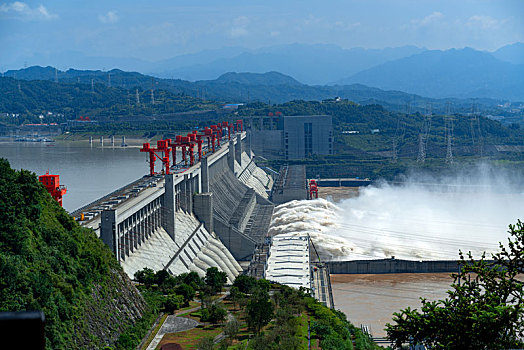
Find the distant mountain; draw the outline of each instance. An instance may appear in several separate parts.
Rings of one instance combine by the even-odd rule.
[[[517,42],[512,44],[504,46],[492,53],[497,59],[515,64],[524,64],[524,43]]]
[[[181,65],[177,60],[165,61],[158,64],[154,71],[154,75],[165,78],[176,77],[188,80],[211,80],[227,72],[248,72],[261,73],[271,71],[276,71],[292,76],[303,83],[312,84],[327,84],[360,71],[391,60],[409,56],[426,50],[413,46],[408,46],[396,48],[374,49],[365,49],[361,48],[343,49],[335,45],[317,44],[318,45],[290,44],[259,49],[245,52],[229,57],[218,57],[214,61]]]
[[[115,88],[124,89],[124,101],[138,92],[146,102],[150,96],[149,91],[153,86],[156,97],[161,91],[225,103],[234,102],[252,102],[256,101],[276,103],[283,103],[295,100],[311,100],[318,101],[340,97],[365,105],[379,104],[390,110],[406,111],[408,107],[413,112],[424,111],[427,103],[431,103],[435,113],[445,113],[448,103],[452,104],[454,112],[469,112],[474,102],[480,110],[489,110],[496,107],[501,101],[493,99],[435,99],[398,91],[387,91],[359,84],[328,86],[312,86],[301,83],[289,76],[277,72],[259,73],[227,73],[214,80],[204,80],[193,82],[176,79],[161,79],[135,72],[126,72],[115,69],[107,72],[83,70],[73,70],[61,71],[51,67],[30,67],[25,69],[8,71],[5,75],[12,78],[28,80],[44,80],[53,81],[58,77],[58,86],[67,86],[72,85],[84,92],[74,98],[83,98],[84,94],[90,92],[92,82],[99,99],[103,99],[103,94],[112,94]],[[4,91],[18,97],[19,92],[16,84],[13,79]],[[5,108],[0,112],[9,111],[12,102],[6,101]],[[36,98],[34,90],[26,96],[22,98]],[[22,83],[22,93],[26,85]],[[0,80],[5,83],[10,80]]]
[[[19,60],[18,66],[27,65],[53,66],[65,70],[70,68],[80,70],[93,70],[108,71],[116,68],[128,71],[135,71],[156,76],[162,78],[177,78],[192,81],[215,79],[226,72],[245,72],[262,73],[270,71],[277,71],[295,78],[304,83],[324,85],[356,73],[364,69],[392,60],[409,56],[426,50],[413,46],[407,46],[395,48],[373,49],[356,48],[344,49],[335,45],[322,44],[312,45],[295,43],[295,44],[272,46],[253,50],[234,46],[181,55],[166,59],[151,61],[130,57],[112,57],[94,56],[76,51],[66,51],[58,53],[39,53]],[[15,62],[2,62],[2,66],[16,67]]]
[[[226,73],[222,75],[215,80],[218,83],[228,84],[229,83],[235,83],[247,85],[258,85],[275,86],[282,85],[295,86],[304,85],[291,77],[278,72],[272,71],[273,72],[262,73],[264,74],[250,73],[238,73],[232,72]]]
[[[434,50],[425,52],[385,63],[360,72],[338,82],[340,85],[346,84],[359,83],[388,90],[398,90],[410,93],[437,98],[456,97],[464,98],[475,97],[481,97],[524,101],[524,65],[517,65],[500,61],[488,53],[477,51],[469,48],[459,50],[453,49],[445,51]]]

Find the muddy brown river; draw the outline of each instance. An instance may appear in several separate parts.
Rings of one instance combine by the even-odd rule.
[[[384,328],[386,324],[392,322],[393,313],[409,307],[421,309],[419,298],[423,297],[432,300],[442,299],[446,297],[446,292],[450,287],[452,280],[450,274],[445,273],[417,274],[405,273],[403,274],[373,274],[361,275],[353,274],[349,275],[333,274],[331,278],[335,308],[343,311],[355,326],[366,325],[374,337],[382,337],[386,335]]]

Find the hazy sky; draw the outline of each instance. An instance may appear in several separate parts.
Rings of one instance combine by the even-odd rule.
[[[524,1],[520,0],[397,0],[342,0],[338,1],[284,0],[194,0],[190,1],[174,0],[157,1],[133,0],[53,0],[4,2],[0,0],[0,65],[40,54],[56,54],[62,51],[77,51],[94,56],[135,57],[153,61],[187,53],[230,46],[253,48],[290,43],[324,43],[335,44],[345,48],[357,47],[376,48],[410,45],[439,49],[468,46],[479,49],[492,50],[509,43],[524,41]]]

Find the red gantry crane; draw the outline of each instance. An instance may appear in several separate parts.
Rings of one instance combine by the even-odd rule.
[[[142,149],[141,147],[140,152],[149,153],[149,157],[150,173],[151,176],[155,174],[155,164],[156,158],[162,161],[165,174],[170,174],[170,159],[169,154],[171,150],[169,146],[169,142],[166,140],[157,140],[157,147],[151,147],[149,143],[144,143]],[[157,154],[156,152],[163,152],[163,156],[159,153]]]
[[[314,199],[318,198],[318,187],[316,181],[317,180],[311,179],[309,183],[309,199]]]
[[[224,137],[227,129],[227,139],[231,141],[231,134],[237,132],[242,132],[243,128],[243,120],[237,120],[235,124],[225,121],[209,127],[205,127],[200,134],[195,130],[185,136],[177,135],[174,140],[170,139],[160,140],[157,141],[157,147],[153,147],[148,143],[144,143],[139,152],[149,153],[150,175],[155,175],[155,162],[157,158],[162,161],[165,174],[170,174],[170,152],[172,152],[173,166],[177,166],[176,153],[179,147],[182,155],[182,162],[187,166],[189,156],[189,165],[193,166],[195,162],[194,146],[197,145],[198,153],[198,161],[201,161],[203,156],[202,145],[204,142],[204,138],[207,139],[207,148],[214,153],[217,147],[220,147],[220,140]]]
[[[62,206],[62,197],[67,193],[67,188],[59,183],[59,175],[51,175],[48,170],[45,175],[39,176],[39,181],[45,186],[47,190],[56,201]]]

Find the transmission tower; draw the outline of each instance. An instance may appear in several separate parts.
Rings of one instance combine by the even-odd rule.
[[[446,162],[448,164],[452,164],[453,162],[452,144],[453,132],[454,125],[453,122],[453,118],[446,118],[445,123],[446,143],[447,143]]]
[[[111,87],[111,73],[108,72],[108,87]]]
[[[58,83],[58,72],[56,67],[55,70],[55,83]]]
[[[136,92],[136,99],[137,107],[141,106],[140,105],[140,97],[139,92],[137,87]]]
[[[419,133],[419,149],[418,153],[417,162],[422,163],[424,163],[425,162],[426,154],[425,146],[424,135],[421,133]]]
[[[478,139],[478,152],[480,157],[483,157],[483,142],[480,125],[480,118],[478,115],[476,118],[477,123]]]
[[[154,78],[152,78],[151,81],[151,102],[153,106],[155,104],[154,93]]]

